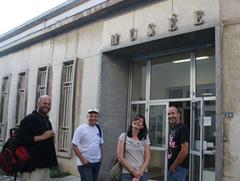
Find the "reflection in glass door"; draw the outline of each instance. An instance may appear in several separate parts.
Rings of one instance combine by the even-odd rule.
[[[141,114],[145,115],[148,122],[148,126],[150,131],[150,137],[152,144],[152,156],[149,171],[151,180],[166,180],[165,165],[167,161],[165,155],[165,150],[168,146],[164,140],[164,132],[168,133],[168,122],[167,117],[161,116],[165,104],[159,104],[167,102],[166,106],[168,107],[168,101],[170,104],[181,104],[178,106],[183,107],[183,113],[185,123],[191,128],[190,157],[190,168],[189,181],[195,181],[202,180],[207,181],[211,181],[215,180],[215,140],[216,132],[215,128],[216,120],[215,116],[216,112],[216,108],[215,104],[216,98],[216,78],[215,69],[216,65],[215,56],[215,47],[204,47],[188,52],[181,52],[174,54],[168,54],[148,59],[136,59],[131,62],[131,69],[129,81],[129,108],[131,108],[128,115],[128,122],[135,114]],[[204,97],[204,103],[201,98]],[[190,104],[192,98],[194,101]],[[179,102],[187,102],[183,104]],[[165,138],[168,138],[166,133]]]
[[[203,134],[203,100],[201,99],[196,99],[192,101],[191,106],[191,114],[190,133],[190,138],[191,142],[190,147],[190,181],[202,181],[202,162]]]
[[[216,109],[215,100],[207,100],[209,101],[204,101],[204,113],[203,132],[203,176],[202,180],[207,181],[215,181],[215,160],[216,144],[215,140],[216,132]]]
[[[148,119],[149,136],[151,143],[151,159],[149,167],[149,180],[160,181],[165,181],[167,180],[166,176],[167,170],[167,151],[168,127],[167,114],[168,104],[152,104],[148,106],[147,121]]]

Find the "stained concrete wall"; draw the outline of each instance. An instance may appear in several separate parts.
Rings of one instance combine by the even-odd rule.
[[[237,0],[231,0],[227,1],[221,0],[221,18],[223,25],[223,36],[222,59],[222,67],[223,101],[223,112],[233,112],[234,114],[233,118],[224,118],[224,136],[226,140],[224,143],[224,152],[223,169],[224,181],[240,181],[240,171],[239,173],[240,165],[240,147],[239,138],[240,116],[240,109],[239,111],[240,103],[240,76],[239,72],[240,68],[240,60],[239,56],[240,48],[240,11],[239,13],[240,6],[240,2]]]
[[[60,97],[60,83],[62,67],[63,62],[77,57],[77,73],[75,94],[74,121],[74,130],[81,124],[86,122],[86,112],[89,107],[99,107],[101,112],[100,124],[103,129],[103,135],[105,139],[104,150],[104,159],[101,171],[100,179],[103,180],[107,177],[111,162],[115,155],[117,139],[120,133],[124,131],[126,127],[127,115],[128,72],[129,64],[127,60],[108,55],[101,55],[101,50],[106,47],[110,47],[111,35],[116,33],[120,33],[120,46],[130,42],[129,33],[129,29],[135,27],[138,31],[138,37],[139,43],[147,38],[147,28],[148,24],[152,23],[156,24],[156,35],[171,36],[176,32],[168,32],[168,20],[173,12],[178,15],[178,30],[183,33],[189,29],[194,29],[194,11],[199,10],[203,10],[205,14],[204,19],[206,25],[219,20],[219,0],[202,0],[198,1],[192,0],[182,0],[174,1],[166,0],[164,1],[156,1],[152,3],[129,10],[117,13],[113,15],[70,31],[61,34],[57,36],[53,36],[48,39],[20,50],[14,53],[0,57],[0,77],[12,73],[12,79],[9,104],[9,123],[8,130],[13,126],[16,101],[17,81],[18,73],[28,69],[29,74],[28,85],[27,113],[29,113],[35,108],[35,99],[37,75],[38,68],[47,65],[51,66],[51,81],[49,94],[52,95],[53,103],[50,115],[54,129],[57,130],[58,126],[58,121]],[[59,163],[63,169],[72,173],[78,175],[76,168],[76,159],[74,155],[71,159],[59,158]],[[234,173],[229,171],[229,175],[234,175]],[[201,30],[201,26],[195,28]],[[233,31],[237,34],[237,30]]]
[[[116,149],[118,138],[123,131],[124,133],[126,129],[127,117],[128,93],[129,69],[129,65],[128,61],[117,57],[111,56],[103,55],[102,61],[101,72],[101,79],[100,94],[99,98],[100,102],[101,118],[102,122],[100,123],[104,130],[105,143],[104,144],[104,158],[101,170],[100,180],[105,181],[109,176],[109,171],[113,161],[116,157]]]
[[[75,101],[73,122],[74,124],[73,131],[81,124],[86,122],[87,110],[91,107],[97,107],[98,99],[100,66],[101,58],[100,50],[102,43],[102,36],[103,22],[99,21],[91,24],[88,24],[83,27],[66,32],[25,48],[14,53],[0,57],[0,74],[1,78],[7,75],[11,75],[11,84],[9,97],[8,116],[8,120],[7,133],[11,127],[15,127],[15,119],[18,77],[19,73],[27,71],[28,73],[28,86],[27,90],[28,94],[27,98],[27,114],[33,111],[35,107],[35,103],[38,68],[45,66],[50,66],[50,74],[49,93],[52,97],[52,108],[49,114],[54,129],[57,133],[58,128],[61,80],[62,66],[65,61],[76,60],[76,76],[74,96]],[[76,167],[76,159],[74,155],[66,162],[65,158],[59,157],[60,168],[73,174],[78,175]]]
[[[103,23],[100,21],[95,23],[86,25],[86,26],[63,34],[59,36],[54,38],[54,45],[52,53],[52,64],[53,74],[52,93],[56,94],[53,102],[54,112],[52,109],[51,116],[55,119],[53,120],[58,120],[59,111],[60,91],[60,81],[62,66],[62,61],[69,60],[77,57],[77,65],[75,87],[76,85],[74,101],[75,102],[74,111],[74,121],[73,119],[74,126],[73,131],[81,124],[86,123],[87,111],[90,107],[98,107],[97,100],[99,88],[100,60],[101,58],[100,53],[100,49],[102,42],[102,29]],[[66,158],[60,158],[58,159],[62,169],[70,172],[73,174],[78,175],[76,167],[76,158],[74,154],[72,154],[71,160],[66,162]],[[55,121],[56,126],[59,121]],[[92,34],[89,37],[88,33]]]

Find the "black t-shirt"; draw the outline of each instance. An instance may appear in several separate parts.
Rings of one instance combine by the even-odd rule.
[[[168,148],[168,168],[170,167],[177,157],[181,149],[181,144],[188,142],[189,144],[189,133],[188,128],[182,123],[180,123],[173,127],[172,127],[169,133]],[[188,163],[189,161],[188,156],[187,156],[184,161],[180,164],[180,166],[185,168],[188,169],[189,163]]]
[[[48,116],[43,116],[38,113],[39,112],[34,111],[33,113],[26,116],[21,122],[18,134],[16,138],[17,138],[17,143],[20,145],[25,145],[28,150],[31,156],[31,161],[25,171],[31,171],[37,168],[50,168],[56,166],[57,166],[57,159],[53,139],[51,138],[42,141],[36,142],[34,142],[34,136],[37,136],[42,134],[46,131],[48,130],[52,130],[52,126],[50,120],[49,122]]]

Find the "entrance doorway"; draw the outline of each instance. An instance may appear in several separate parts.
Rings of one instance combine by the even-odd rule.
[[[167,157],[168,137],[168,133],[170,128],[168,120],[168,109],[170,106],[174,106],[178,107],[181,112],[181,118],[182,122],[186,125],[189,131],[190,138],[189,149],[189,175],[187,180],[192,181],[215,181],[215,106],[214,101],[207,100],[205,102],[203,98],[195,98],[197,99],[183,101],[179,100],[169,101],[162,101],[153,103],[149,103],[146,107],[146,109],[144,105],[134,105],[132,108],[133,114],[141,114],[146,116],[146,119],[149,130],[149,135],[151,142],[151,159],[150,164],[148,169],[149,173],[149,180],[154,181],[167,181]]]
[[[188,129],[190,135],[190,127],[191,119],[190,112],[191,106],[190,101],[174,101],[172,102],[168,101],[170,102],[165,102],[153,103],[149,104],[148,109],[147,118],[149,129],[149,134],[151,142],[151,159],[149,167],[149,180],[156,181],[166,181],[167,179],[167,170],[168,166],[167,161],[168,137],[168,134],[170,127],[168,120],[168,108],[172,106],[174,106],[178,107],[181,112],[181,118],[182,122],[186,125]]]
[[[184,123],[188,128],[190,133],[190,147],[189,181],[195,180],[198,181],[211,181],[215,180],[215,120],[216,110],[215,101],[216,103],[215,90],[215,56],[214,47],[209,47],[194,51],[168,55],[154,58],[146,60],[142,59],[133,61],[131,66],[130,83],[130,105],[131,109],[128,121],[133,116],[137,114],[145,115],[149,131],[149,135],[151,143],[151,159],[149,167],[149,179],[156,181],[167,181],[167,158],[168,136],[169,128],[167,112],[169,106],[176,106],[182,110],[182,119]]]

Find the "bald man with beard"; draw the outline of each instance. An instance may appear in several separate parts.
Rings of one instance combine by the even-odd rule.
[[[17,138],[17,144],[25,146],[29,152],[31,158],[27,166],[22,174],[22,181],[49,181],[49,168],[57,166],[57,159],[54,144],[54,140],[55,134],[52,128],[51,122],[49,120],[48,113],[51,108],[51,96],[45,95],[39,98],[38,102],[38,106],[37,110],[28,115],[21,121]]]
[[[176,107],[174,106],[170,106],[168,112],[168,117],[170,125],[170,129],[168,143],[168,181],[186,181],[186,180],[188,173],[189,161],[188,157],[189,147],[189,132],[187,127],[181,121],[181,114],[180,110]]]

